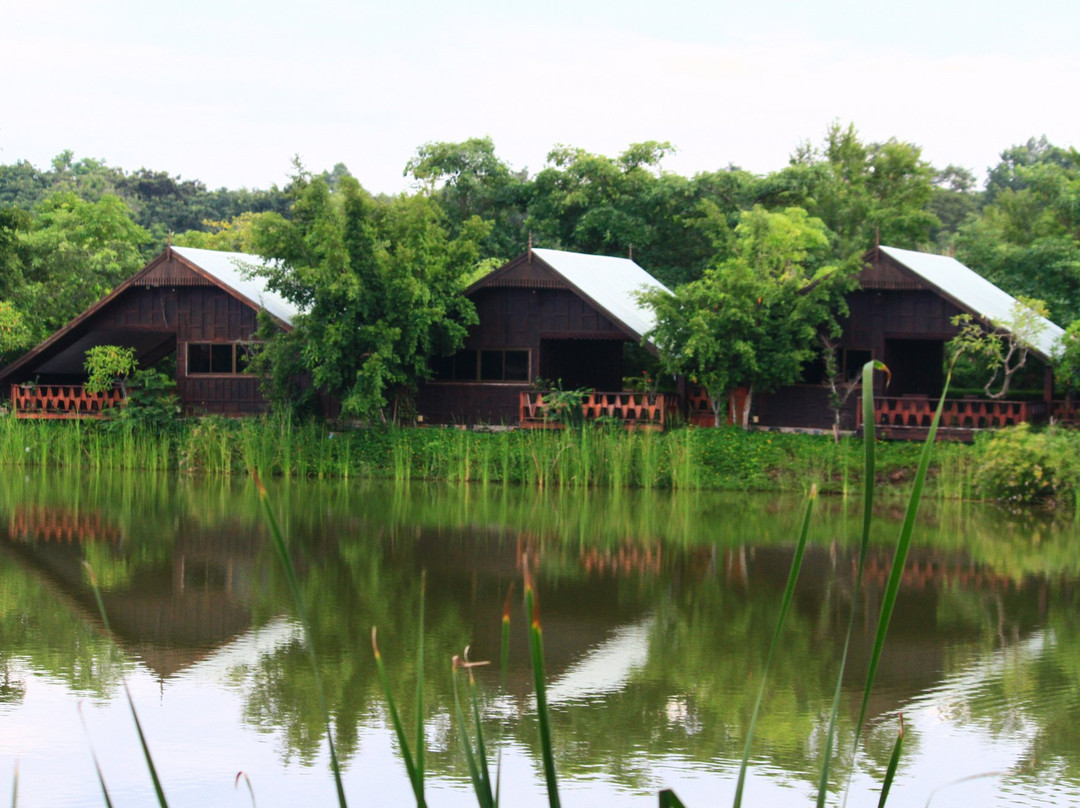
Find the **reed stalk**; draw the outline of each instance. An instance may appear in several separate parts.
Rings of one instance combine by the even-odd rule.
[[[275,515],[269,503],[267,491],[256,471],[252,470],[265,518],[270,528],[273,544],[282,563],[304,637],[312,670],[316,698],[326,731],[332,770],[340,808],[347,807],[340,767],[333,738],[333,731],[326,703],[318,661],[313,642],[313,634],[290,555]]]

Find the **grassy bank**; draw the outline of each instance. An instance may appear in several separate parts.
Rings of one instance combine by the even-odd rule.
[[[593,427],[577,430],[520,430],[489,433],[437,428],[369,429],[337,432],[318,422],[295,423],[273,417],[234,420],[212,417],[179,422],[167,430],[123,429],[104,423],[0,420],[0,465],[11,467],[43,466],[97,470],[136,469],[224,475],[245,474],[254,468],[265,476],[361,478],[519,484],[542,487],[619,487],[709,489],[804,490],[816,483],[822,491],[851,492],[861,483],[861,439],[847,438],[836,444],[831,437],[718,429],[685,428],[662,434]],[[975,449],[948,443],[939,447],[931,485],[942,497],[970,496]],[[917,459],[918,444],[881,443],[878,454],[878,482],[903,483]]]

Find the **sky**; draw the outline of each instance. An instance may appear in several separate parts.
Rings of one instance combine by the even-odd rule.
[[[332,2],[328,0],[193,0],[165,4],[147,0],[0,0],[0,164],[26,160],[43,169],[63,149],[131,171],[143,167],[202,181],[210,188],[263,188],[287,182],[294,155],[316,173],[343,162],[369,191],[393,193],[411,188],[404,166],[423,143],[491,136],[498,155],[516,170],[539,171],[559,143],[612,157],[644,140],[669,141],[676,149],[663,168],[684,175],[735,165],[761,174],[782,168],[798,146],[821,143],[830,123],[853,124],[864,141],[903,140],[919,145],[932,165],[968,167],[981,182],[1003,149],[1042,135],[1060,146],[1080,146],[1080,47],[1080,4],[1072,0],[904,0],[776,0],[770,3],[687,0],[645,3],[634,0],[424,0]]]

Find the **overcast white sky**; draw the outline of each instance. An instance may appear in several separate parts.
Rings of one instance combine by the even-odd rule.
[[[209,187],[264,187],[285,182],[294,153],[316,172],[343,161],[370,191],[404,190],[404,163],[425,142],[491,135],[499,155],[516,169],[540,170],[552,145],[565,144],[612,156],[642,139],[669,140],[678,150],[664,166],[684,175],[734,164],[761,173],[781,168],[794,148],[806,139],[818,144],[831,120],[855,124],[865,140],[900,139],[917,143],[934,165],[959,164],[981,178],[1003,149],[1043,133],[1060,146],[1080,144],[1080,1],[1032,0],[1023,3],[980,0],[779,0],[733,4],[724,0],[672,0],[647,4],[633,0],[549,0],[543,3],[485,0],[381,2],[190,0],[0,0],[0,164],[25,159],[43,168],[64,148],[130,170],[146,167],[204,181]]]

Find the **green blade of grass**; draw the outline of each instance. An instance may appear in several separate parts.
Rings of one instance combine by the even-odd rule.
[[[659,808],[685,808],[685,806],[672,790],[666,789],[659,792]]]
[[[256,808],[256,800],[252,784],[250,779],[246,772],[242,771],[237,773],[234,782],[234,788],[238,788],[241,778],[243,779],[247,787],[252,804],[252,808]]]
[[[468,670],[469,689],[474,725],[476,729],[477,751],[482,776],[489,797],[494,805],[494,799],[492,795],[490,771],[488,765],[487,751],[481,719],[479,700],[475,679],[472,670],[473,665],[469,665]]]
[[[274,546],[282,563],[304,637],[313,674],[313,679],[318,704],[326,731],[332,771],[337,793],[339,808],[347,807],[340,767],[333,738],[333,733],[325,698],[317,655],[314,647],[313,636],[293,564],[275,515],[269,503],[268,493],[257,472],[253,468],[251,473],[257,488],[264,514],[269,526]]]
[[[870,529],[875,489],[876,441],[876,426],[873,407],[873,371],[882,369],[888,374],[888,368],[880,362],[872,360],[864,365],[862,377],[863,438],[864,442],[863,497],[863,514],[858,557],[852,600],[853,607],[850,612],[827,729],[818,786],[816,808],[824,808],[830,772],[844,676],[855,623],[856,610],[853,606],[859,602],[865,561],[869,545]]]
[[[782,632],[783,625],[792,600],[808,537],[813,506],[817,496],[817,486],[813,485],[809,494],[800,533],[784,593],[782,598],[780,611],[763,668],[759,690],[751,716],[739,772],[733,808],[740,808],[751,749],[758,716],[765,694],[769,669]]]
[[[375,627],[372,627],[372,645],[376,667],[387,703],[393,728],[397,737],[406,769],[417,803],[418,808],[426,808],[423,778],[419,775],[410,749],[410,745],[393,698],[387,673],[377,645],[377,632]]]
[[[514,585],[511,581],[504,603],[502,622],[500,653],[500,692],[505,696],[507,689],[507,681],[509,658],[511,615],[511,599]],[[501,783],[501,759],[502,751],[500,747],[497,761],[494,800],[496,808],[499,804]]]
[[[473,750],[460,700],[457,669],[460,661],[460,657],[454,656],[452,663],[452,675],[455,717],[458,725],[462,747],[478,804],[480,808],[493,808],[493,800],[489,784],[485,779],[477,762],[477,755]],[[476,725],[478,739],[482,732],[478,721]],[[482,748],[478,742],[479,753],[482,757]]]
[[[167,801],[143,731],[138,716],[127,682],[126,677],[121,677],[127,702],[134,722],[141,746],[154,787],[158,803],[161,808],[167,808]],[[112,637],[112,631],[105,608],[96,576],[92,568],[88,563],[84,562],[84,566],[88,573],[90,583],[106,632]]]
[[[904,734],[904,728],[903,715],[901,714],[899,718],[899,727],[897,736],[882,785],[882,788],[878,804],[878,808],[885,808],[888,796],[895,777],[902,749]]]
[[[887,632],[897,597],[904,567],[910,546],[930,460],[947,393],[951,380],[951,369],[946,379],[925,441],[920,454],[916,473],[893,559],[892,566],[883,597],[857,722],[855,741],[857,746],[867,711],[871,692]]]
[[[89,732],[82,709],[82,702],[80,701],[77,706],[79,717],[90,746],[91,756],[102,792],[106,808],[113,808],[111,800],[97,755],[90,738]]]
[[[524,568],[525,607],[526,618],[529,622],[529,645],[537,702],[538,721],[540,733],[541,749],[549,804],[550,808],[560,808],[560,802],[553,750],[549,711],[546,694],[541,622],[528,564]]]
[[[416,653],[417,675],[415,703],[416,716],[415,737],[415,762],[418,779],[423,783],[425,776],[425,756],[424,715],[424,652],[425,638],[424,633],[425,623],[426,569],[421,571],[419,626],[417,638],[417,649]]]

